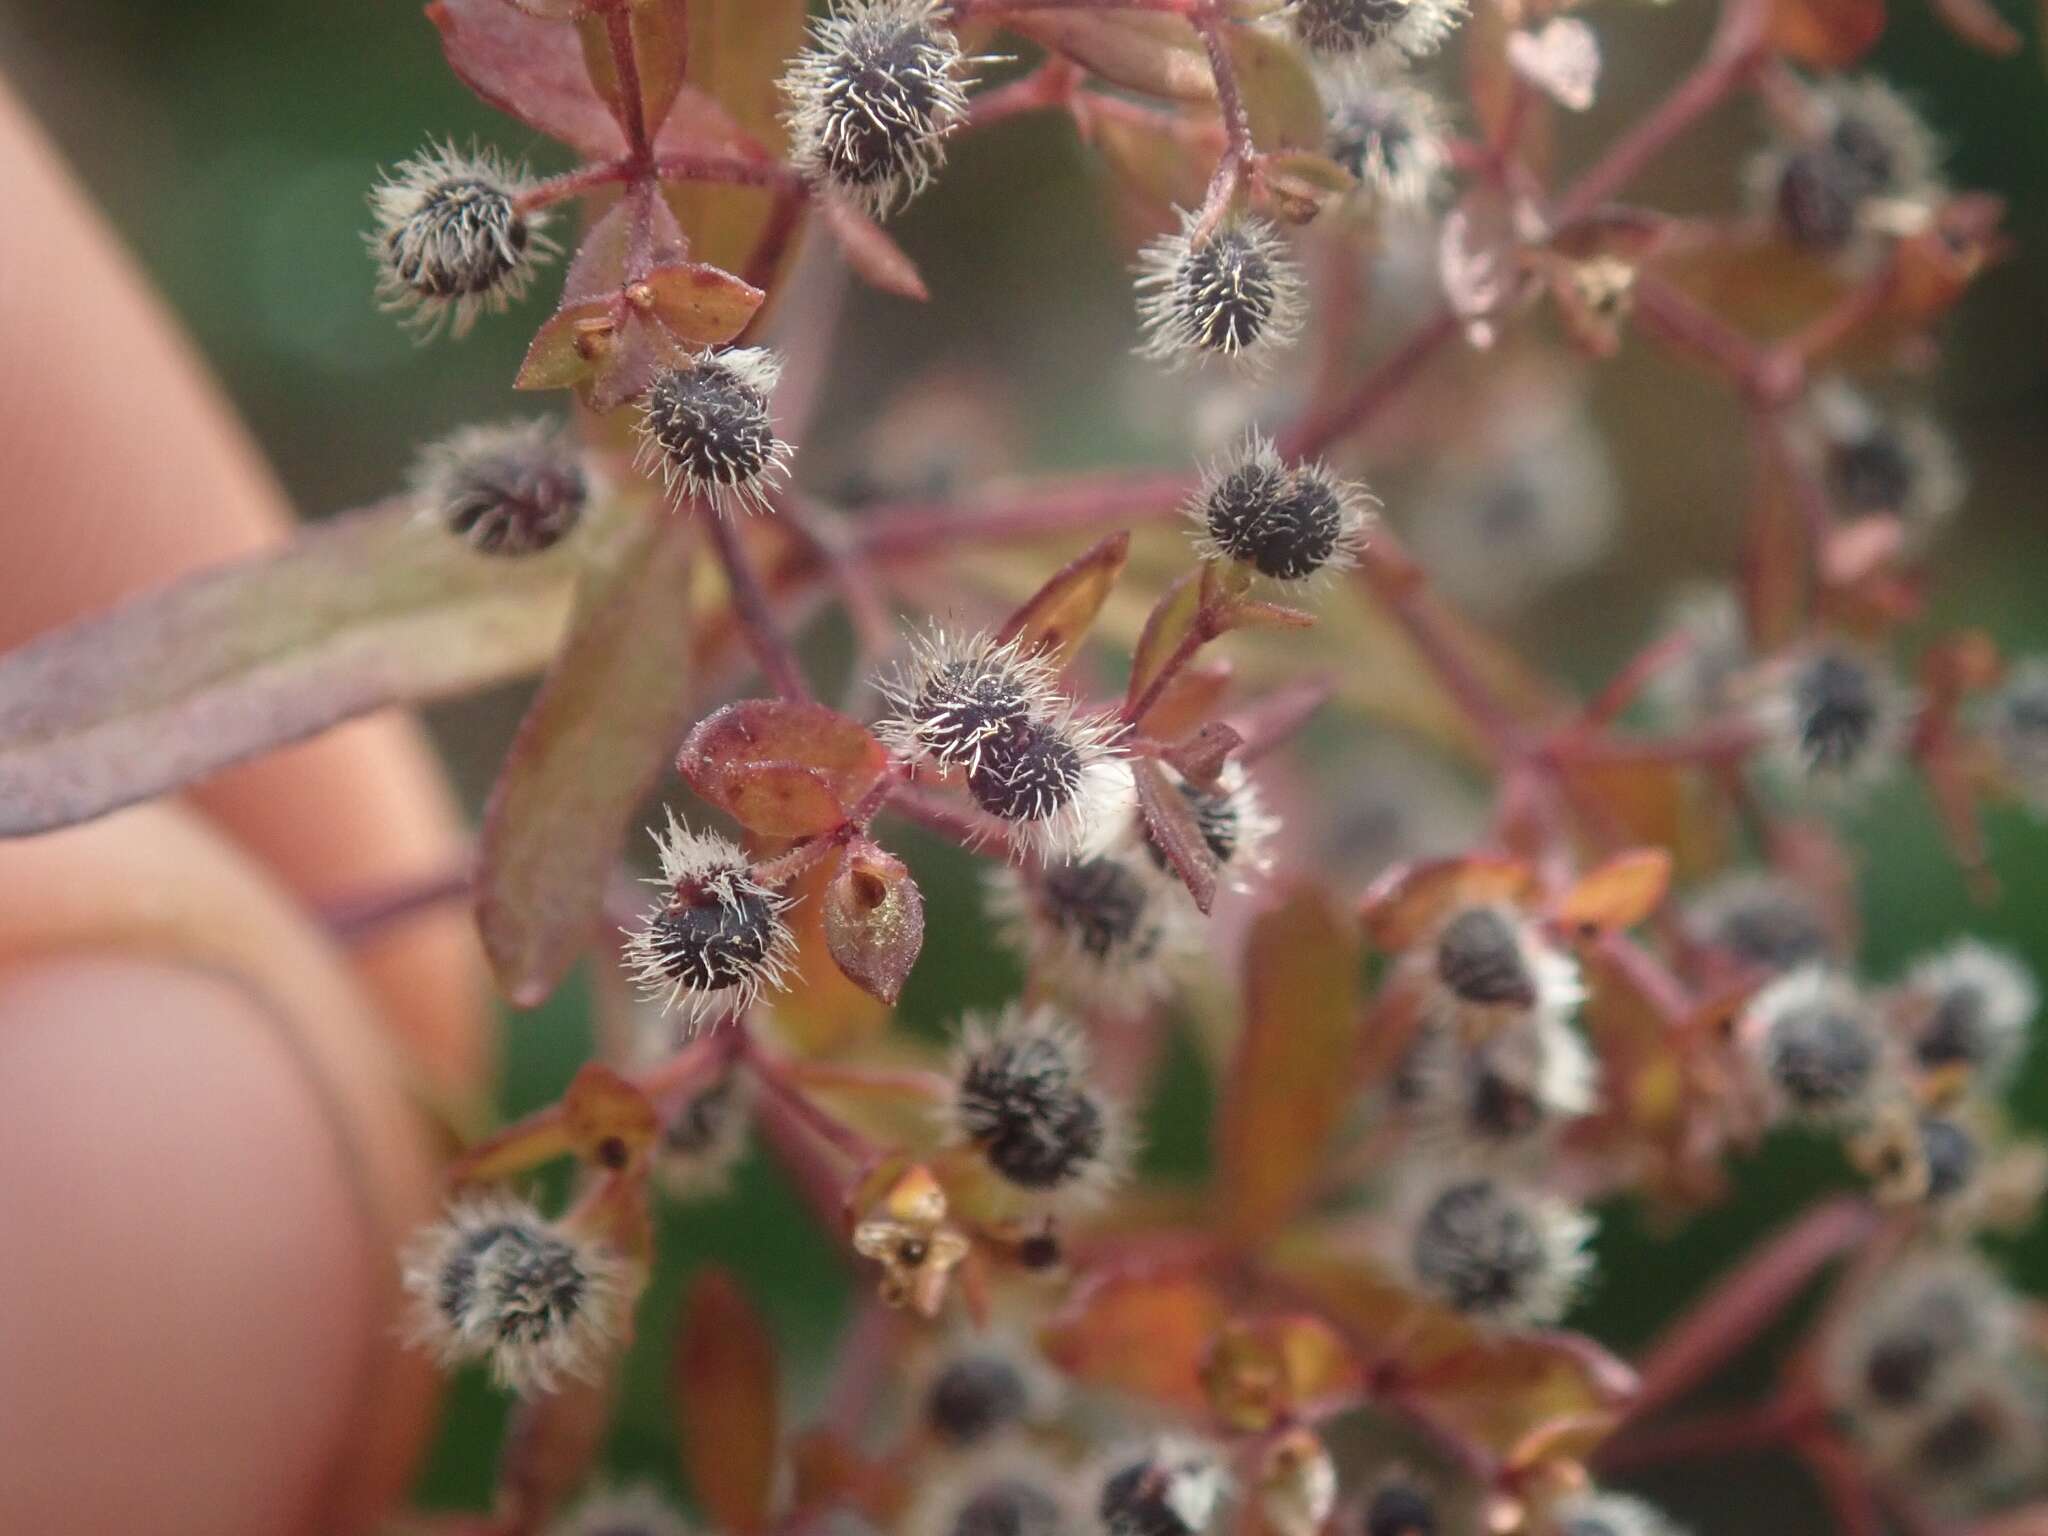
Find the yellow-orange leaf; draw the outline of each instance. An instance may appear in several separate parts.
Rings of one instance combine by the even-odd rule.
[[[1347,1094],[1356,1035],[1356,953],[1353,939],[1320,889],[1301,885],[1254,921],[1246,959],[1244,1023],[1221,1112],[1219,1157],[1224,1227],[1236,1239],[1252,1243],[1282,1227],[1306,1202]]]
[[[1773,0],[1769,25],[1769,41],[1775,50],[1800,63],[1824,69],[1839,69],[1854,64],[1870,50],[1884,31],[1886,20],[1884,0]]]
[[[1063,567],[1010,617],[997,638],[1002,641],[1019,638],[1027,651],[1046,654],[1057,663],[1065,660],[1083,639],[1119,577],[1128,556],[1130,537],[1127,531],[1109,535]]]
[[[716,1268],[701,1271],[688,1294],[674,1359],[673,1397],[680,1426],[682,1456],[690,1488],[716,1527],[740,1533],[754,1533],[766,1527],[779,1452],[780,1414],[775,1351],[767,1328],[728,1272]]]
[[[569,1138],[578,1153],[603,1168],[617,1172],[644,1157],[656,1137],[659,1123],[652,1103],[638,1087],[601,1062],[592,1061],[580,1069],[563,1100],[564,1120]]]
[[[1557,921],[1568,927],[1586,930],[1625,929],[1643,921],[1662,903],[1671,882],[1673,859],[1663,848],[1639,848],[1614,856],[1582,877],[1564,896],[1555,914]]]
[[[1041,1332],[1040,1345],[1054,1365],[1089,1386],[1116,1390],[1190,1412],[1200,1412],[1207,1403],[1201,1370],[1227,1311],[1222,1298],[1208,1281],[1195,1275],[1140,1275],[1112,1275],[1083,1285]]]
[[[1520,861],[1485,855],[1419,861],[1391,869],[1372,883],[1361,902],[1361,914],[1369,940],[1382,951],[1400,951],[1420,942],[1447,916],[1462,906],[1497,901],[1520,902],[1532,887],[1532,872]]]

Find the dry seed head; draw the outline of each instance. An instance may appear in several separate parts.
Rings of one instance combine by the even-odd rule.
[[[727,1189],[731,1173],[747,1152],[751,1127],[754,1091],[751,1077],[729,1068],[680,1100],[664,1117],[652,1162],[655,1181],[675,1200],[689,1200],[716,1195]]]
[[[662,875],[652,882],[664,892],[640,928],[627,934],[626,955],[644,995],[668,1008],[681,1007],[694,1023],[715,1008],[742,1015],[764,989],[781,987],[796,946],[783,914],[790,900],[758,882],[742,849],[720,836],[686,829],[670,812],[666,835],[655,833]]]
[[[1644,1501],[1628,1496],[1599,1492],[1588,1492],[1563,1500],[1549,1511],[1548,1536],[1680,1536],[1679,1529],[1660,1512]]]
[[[1016,856],[1052,860],[1068,859],[1099,843],[1107,833],[1125,825],[1134,803],[1132,780],[1116,745],[1123,728],[1104,715],[1081,715],[1064,705],[1050,715],[1030,717],[986,739],[964,777],[968,795],[979,809],[1003,823]]]
[[[1884,1087],[1887,1074],[1882,1035],[1875,1014],[1853,981],[1820,965],[1808,965],[1778,978],[1751,999],[1740,1021],[1739,1032],[1743,1045],[1778,1109],[1787,1116],[1830,1122],[1853,1121],[1867,1116]]]
[[[1808,121],[1800,134],[1757,155],[1748,174],[1752,200],[1772,217],[1784,239],[1807,249],[1830,253],[1849,247],[1867,232],[1903,234],[1925,223],[1931,203],[1941,194],[1937,176],[1939,147],[1921,119],[1899,95],[1874,77],[1830,80],[1813,86],[1808,103]]]
[[[1822,643],[1776,666],[1757,707],[1758,722],[1771,738],[1773,758],[1795,785],[1826,792],[1847,793],[1885,778],[1901,765],[1911,703],[1893,677],[1875,657],[1840,644]]]
[[[1413,1121],[1426,1147],[1468,1156],[1519,1155],[1541,1149],[1569,1120],[1590,1113],[1597,1103],[1598,1064],[1579,1034],[1558,1013],[1536,1010],[1508,1021],[1474,1041],[1454,1026],[1438,1020],[1427,1021],[1403,1069]]]
[[[1567,1019],[1585,997],[1574,959],[1547,941],[1533,921],[1509,904],[1483,902],[1453,910],[1431,936],[1421,957],[1431,980],[1431,1012],[1441,1020],[1466,1026],[1519,1018],[1532,1013]]]
[[[1187,508],[1197,551],[1207,559],[1240,563],[1279,583],[1301,583],[1325,572],[1349,569],[1363,544],[1375,501],[1362,487],[1339,479],[1319,463],[1286,464],[1268,439],[1253,432],[1237,450],[1207,472]]]
[[[1368,1496],[1359,1522],[1359,1536],[1439,1536],[1440,1522],[1437,1497],[1413,1477],[1405,1474],[1389,1474],[1381,1479]]]
[[[1912,1053],[1919,1067],[1929,1071],[1962,1065],[1981,1088],[1994,1091],[2006,1084],[2025,1051],[2031,1026],[2039,1005],[2039,990],[2029,969],[2012,954],[1972,939],[1962,939],[1914,964],[1904,982]]]
[[[586,1496],[569,1514],[547,1528],[546,1536],[694,1536],[689,1524],[653,1487],[641,1485],[618,1490],[602,1491]]]
[[[1059,1379],[1038,1356],[1001,1327],[968,1331],[946,1346],[921,1376],[917,1395],[922,1423],[935,1439],[952,1451],[997,1443],[1015,1428],[1044,1421],[1057,1409],[1061,1395]]]
[[[1447,112],[1432,92],[1381,59],[1346,59],[1322,71],[1320,81],[1325,108],[1328,154],[1370,189],[1376,203],[1407,211],[1424,209],[1440,190],[1449,167]]]
[[[1965,494],[1965,478],[1953,440],[1923,409],[1884,410],[1839,378],[1818,382],[1809,394],[1800,427],[1803,446],[1838,509],[1851,519],[1883,514],[1898,517],[1910,542],[1921,543],[1952,516]]]
[[[1153,1443],[1112,1455],[1092,1485],[1096,1488],[1095,1510],[1106,1536],[1199,1536],[1210,1528],[1231,1485],[1221,1456],[1206,1444],[1178,1437],[1163,1437]]]
[[[404,1257],[404,1282],[414,1299],[414,1337],[447,1365],[488,1358],[496,1381],[520,1394],[553,1391],[563,1377],[592,1380],[621,1335],[629,1298],[628,1271],[622,1259],[548,1221],[527,1203],[497,1196],[459,1204],[415,1238]]]
[[[1405,1215],[1398,1225],[1398,1258],[1414,1289],[1474,1321],[1508,1327],[1554,1324],[1565,1312],[1590,1273],[1591,1259],[1584,1249],[1595,1227],[1592,1218],[1567,1202],[1486,1172],[1418,1170],[1403,1200]]]
[[[1242,892],[1272,868],[1272,842],[1280,826],[1240,761],[1227,761],[1213,788],[1199,788],[1172,770],[1163,768],[1170,782],[1188,804],[1209,851],[1218,864],[1220,884]],[[1154,868],[1162,874],[1170,874],[1170,865],[1140,815],[1137,834]]]
[[[1087,1047],[1073,1024],[1049,1008],[1024,1009],[1013,1006],[992,1019],[969,1018],[953,1058],[952,1132],[958,1140],[974,1147],[997,1177],[1024,1195],[1079,1208],[1095,1202],[1127,1173],[1131,1146],[1120,1109],[1089,1085]]]
[[[1033,974],[1072,1000],[1112,1012],[1138,1008],[1161,999],[1173,986],[1175,970],[1191,953],[1198,933],[1189,902],[1177,898],[1141,853],[1122,849],[1028,871],[1003,868],[990,872],[988,908],[1006,942],[1028,958]]]
[[[761,348],[735,348],[703,354],[684,366],[661,369],[640,399],[640,464],[658,469],[671,495],[709,500],[721,512],[760,509],[787,470],[791,446],[774,435],[769,400],[782,366],[774,353]]]
[[[1463,19],[1468,8],[1464,0],[1292,0],[1286,14],[1296,36],[1313,51],[1325,55],[1375,54],[1390,61],[1419,58],[1435,52]]]
[[[583,462],[568,434],[555,422],[537,420],[464,428],[421,451],[409,483],[421,517],[449,530],[481,553],[514,557],[548,550],[578,526],[591,490]]]
[[[998,644],[985,633],[961,634],[936,626],[911,641],[911,660],[893,676],[878,683],[892,710],[876,727],[877,733],[901,758],[978,769],[983,745],[1035,719],[1055,716],[1063,705],[1053,665],[1040,656],[1027,653],[1018,639]]]
[[[1075,1536],[1084,1518],[1074,1507],[1071,1473],[1045,1456],[1010,1439],[976,1448],[963,1458],[917,1480],[902,1526],[905,1536]]]
[[[385,309],[413,311],[413,322],[426,337],[448,324],[457,337],[466,333],[483,310],[498,312],[523,296],[537,269],[558,248],[544,234],[545,217],[521,209],[518,202],[528,185],[524,171],[509,164],[493,149],[459,151],[452,144],[433,145],[385,175],[368,196],[374,224],[364,238],[378,269],[377,293]]]
[[[1719,878],[1699,890],[1685,905],[1684,922],[1694,942],[1724,953],[1746,968],[1768,973],[1782,973],[1810,963],[1841,959],[1841,947],[1818,901],[1807,889],[1788,877],[1771,873],[1737,872]]]
[[[1154,240],[1139,254],[1139,315],[1147,336],[1140,351],[1160,361],[1175,363],[1208,356],[1239,362],[1255,370],[1266,367],[1274,353],[1294,343],[1305,314],[1305,285],[1278,231],[1264,219],[1250,215],[1232,216],[1196,243],[1197,216],[1182,212],[1180,232]]]
[[[826,182],[883,218],[926,189],[944,159],[945,138],[967,115],[965,60],[955,35],[939,21],[934,0],[841,0],[827,17],[813,24],[812,39],[780,82],[787,101],[792,160],[807,176]]]
[[[1878,1420],[1921,1408],[1948,1395],[1948,1382],[1977,1359],[2001,1357],[2017,1340],[2018,1317],[2012,1294],[1981,1260],[1964,1251],[1922,1251],[1884,1274],[1859,1305],[1845,1310],[1825,1352],[1823,1364],[1831,1401],[1860,1420]]]

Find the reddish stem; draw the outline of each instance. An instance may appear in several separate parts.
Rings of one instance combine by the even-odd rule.
[[[646,120],[639,67],[631,29],[631,14],[626,6],[616,6],[605,14],[607,36],[625,112],[624,130],[635,160],[643,163],[650,151],[650,134]]]
[[[1400,393],[1447,342],[1460,333],[1458,320],[1447,308],[1439,310],[1413,330],[1400,346],[1357,384],[1348,395],[1279,435],[1279,452],[1288,459],[1310,458],[1325,451],[1335,442],[1363,428]]]
[[[442,871],[336,899],[321,905],[317,917],[337,945],[352,946],[374,940],[390,927],[429,910],[451,902],[468,899],[473,890],[474,872],[467,858],[461,864]]]
[[[1824,1411],[1815,1405],[1779,1399],[1763,1406],[1705,1415],[1609,1440],[1596,1454],[1595,1463],[1603,1474],[1626,1472],[1679,1460],[1696,1460],[1785,1449],[1788,1440],[1824,1421]]]
[[[755,156],[694,152],[658,155],[653,162],[655,172],[663,180],[791,189],[802,193],[806,187],[799,173],[782,161]]]
[[[749,1036],[742,1033],[738,1057],[751,1072],[769,1100],[776,1102],[791,1121],[813,1139],[830,1147],[862,1170],[878,1162],[883,1151],[852,1127],[816,1104],[784,1072],[781,1065]]]
[[[1206,1],[1187,12],[1189,22],[1200,38],[1212,72],[1226,144],[1210,180],[1204,201],[1191,232],[1191,240],[1198,245],[1219,226],[1237,195],[1256,154],[1250,131],[1249,118],[1225,35],[1213,4]]]
[[[783,699],[810,701],[812,696],[791,645],[781,631],[738,534],[735,521],[702,500],[695,507],[696,516],[708,525],[712,542],[728,582],[739,627],[766,680]]]

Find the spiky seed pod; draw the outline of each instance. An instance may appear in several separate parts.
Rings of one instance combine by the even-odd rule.
[[[1266,365],[1274,353],[1290,346],[1299,334],[1305,310],[1305,285],[1278,232],[1269,222],[1252,215],[1232,216],[1197,242],[1197,216],[1183,212],[1179,233],[1154,239],[1139,255],[1139,314],[1147,335],[1141,351],[1159,360],[1176,363],[1207,356],[1241,362],[1255,370]]]
[[[413,1240],[404,1259],[404,1283],[414,1299],[414,1337],[447,1365],[487,1358],[498,1383],[520,1394],[553,1391],[563,1376],[591,1380],[620,1335],[628,1298],[628,1270],[622,1259],[550,1222],[525,1203],[502,1197],[459,1204]]]
[[[596,1492],[583,1498],[571,1512],[547,1528],[547,1536],[693,1536],[689,1522],[650,1486],[635,1486],[626,1489]]]
[[[1810,392],[1799,421],[1799,443],[1840,510],[1851,519],[1882,514],[1898,518],[1910,545],[1916,547],[1951,518],[1964,496],[1966,480],[1953,441],[1926,412],[1917,409],[1883,410],[1844,380],[1822,380]]]
[[[1840,960],[1842,947],[1817,901],[1805,888],[1787,877],[1768,873],[1740,872],[1721,877],[1704,887],[1684,905],[1684,925],[1695,942],[1724,954],[1745,968],[1776,975],[1809,963]]]
[[[1440,1022],[1480,1026],[1464,1029],[1467,1034],[1483,1033],[1488,1024],[1514,1020],[1533,1013],[1565,1018],[1577,1007],[1585,994],[1573,959],[1547,941],[1533,922],[1514,908],[1495,902],[1461,907],[1449,913],[1415,958],[1427,977],[1429,1013]]]
[[[654,882],[663,893],[640,928],[628,933],[626,956],[645,995],[668,1008],[682,1007],[693,1022],[715,1008],[743,1014],[764,989],[780,987],[794,954],[795,943],[783,915],[790,899],[756,881],[744,851],[720,836],[689,831],[669,813],[667,835],[655,834],[662,874]]]
[[[1198,552],[1208,559],[1236,561],[1277,582],[1296,583],[1353,565],[1365,538],[1374,501],[1362,487],[1340,480],[1319,463],[1286,464],[1268,439],[1254,432],[1230,455],[1206,474],[1186,508]]]
[[[1591,1267],[1584,1247],[1593,1230],[1593,1219],[1568,1203],[1492,1174],[1455,1170],[1446,1172],[1420,1172],[1404,1198],[1405,1218],[1398,1224],[1398,1259],[1416,1290],[1475,1321],[1511,1327],[1556,1323],[1576,1295]]]
[[[1923,1070],[1963,1067],[1983,1090],[1994,1093],[2007,1083],[2026,1049],[2030,1028],[2039,1004],[2039,990],[2030,971],[2014,955],[1975,940],[1963,939],[1916,963],[1905,978],[1902,1006],[1913,1056]]]
[[[1539,1148],[1572,1118],[1591,1112],[1597,1100],[1598,1064],[1573,1027],[1555,1013],[1533,1010],[1472,1041],[1462,1030],[1439,1021],[1426,1022],[1404,1067],[1412,1118],[1426,1145],[1467,1155],[1520,1154]]]
[[[907,1536],[1074,1536],[1086,1518],[1075,1506],[1071,1473],[1044,1456],[1011,1440],[977,1449],[918,1481],[902,1527]]]
[[[1164,1437],[1146,1446],[1112,1456],[1096,1481],[1096,1512],[1107,1536],[1199,1536],[1209,1529],[1230,1487],[1223,1460],[1205,1444],[1175,1437]]]
[[[544,234],[545,216],[520,209],[519,202],[528,185],[524,174],[490,148],[466,153],[446,144],[432,146],[385,175],[368,196],[374,224],[364,238],[378,269],[377,293],[385,309],[411,311],[414,324],[429,337],[447,324],[457,336],[466,334],[482,311],[498,312],[523,296],[534,275],[557,248]]]
[[[1858,1306],[1846,1310],[1828,1342],[1823,1364],[1831,1401],[1860,1420],[1880,1419],[1917,1410],[1949,1394],[1948,1382],[1976,1360],[1999,1357],[2016,1338],[2017,1312],[2010,1290],[1977,1258],[1965,1252],[1936,1250],[1916,1255],[1885,1274]]]
[[[992,1019],[969,1019],[953,1061],[954,1092],[950,1112],[954,1136],[977,1149],[997,1177],[1027,1195],[1082,1206],[1097,1199],[1126,1172],[1129,1147],[1120,1111],[1089,1085],[1086,1046],[1072,1024],[1048,1008],[1012,1008]]]
[[[1291,0],[1286,15],[1296,36],[1313,51],[1327,55],[1375,53],[1393,60],[1422,57],[1435,52],[1466,15],[1466,0]]]
[[[1547,1530],[1550,1536],[1680,1536],[1678,1528],[1660,1512],[1642,1500],[1627,1496],[1601,1492],[1589,1492],[1572,1496],[1551,1508]]]
[[[1361,1516],[1358,1536],[1438,1536],[1440,1525],[1437,1497],[1411,1477],[1397,1474],[1384,1477],[1366,1499]]]
[[[1854,1120],[1868,1113],[1885,1080],[1883,1038],[1873,1011],[1852,981],[1819,965],[1808,965],[1776,979],[1750,1000],[1737,1027],[1742,1044],[1778,1110],[1790,1116],[1823,1121]]]
[[[1377,59],[1346,60],[1321,73],[1327,132],[1326,147],[1331,157],[1357,177],[1378,204],[1407,211],[1426,208],[1440,188],[1449,167],[1447,114],[1434,93]]]
[[[783,78],[793,163],[808,176],[828,183],[883,218],[926,189],[944,159],[945,138],[967,113],[965,60],[955,35],[939,21],[935,0],[838,0],[828,17],[813,23],[812,39]]]
[[[1009,1358],[993,1352],[963,1354],[945,1363],[928,1386],[924,1402],[924,1422],[939,1439],[956,1446],[978,1442],[1024,1419],[1029,1405],[1029,1389],[1022,1373]]]
[[[1670,603],[1663,626],[1665,636],[1683,641],[1683,652],[1651,679],[1644,696],[1661,717],[1676,724],[1698,724],[1722,716],[1733,706],[1737,696],[1736,684],[1752,662],[1740,598],[1729,586],[1701,583],[1685,586]]]
[[[1924,1413],[1911,1415],[1895,1434],[1884,1436],[1880,1455],[1898,1471],[1944,1505],[1962,1507],[2010,1490],[2020,1480],[2038,1477],[2048,1439],[2048,1410],[2037,1374],[2027,1374],[2024,1361],[1987,1359],[1972,1362],[1945,1398]]]
[[[984,633],[960,634],[936,627],[912,640],[910,662],[878,684],[892,710],[876,727],[877,733],[902,758],[977,769],[985,743],[1023,727],[1030,719],[1056,716],[1062,704],[1053,667],[1043,657],[1026,653],[1016,639],[999,645]]]
[[[1842,794],[1881,780],[1899,767],[1911,706],[1894,678],[1875,657],[1839,644],[1822,643],[1775,666],[1757,709],[1758,722],[1770,737],[1773,758],[1795,785]]]
[[[1995,693],[1985,701],[1977,718],[2014,793],[2039,817],[2048,817],[2048,657],[2031,656],[2012,663]]]
[[[679,1101],[662,1122],[653,1160],[654,1179],[673,1199],[691,1200],[721,1193],[728,1185],[731,1173],[746,1153],[752,1121],[753,1091],[751,1078],[730,1068]]]
[[[1160,999],[1172,988],[1175,969],[1191,950],[1194,931],[1189,902],[1176,898],[1140,853],[1120,850],[1046,867],[1032,874],[1004,868],[990,873],[988,905],[1006,942],[1027,956],[1035,974],[1068,997],[1110,1011],[1140,1007]]]
[[[549,550],[578,525],[589,497],[590,483],[581,458],[567,434],[555,423],[538,420],[465,428],[423,450],[410,476],[410,487],[421,517],[452,532],[481,553],[514,557]]]
[[[1272,867],[1271,843],[1280,826],[1241,763],[1234,759],[1226,763],[1213,788],[1200,788],[1167,768],[1168,779],[1189,806],[1207,848],[1217,862],[1222,885],[1242,891]],[[1169,873],[1169,863],[1141,816],[1137,833],[1156,871]]]
[[[1938,148],[1932,135],[1907,103],[1881,81],[1868,78],[1830,80],[1814,87],[1809,100],[1809,123],[1800,135],[1757,156],[1748,175],[1753,200],[1773,218],[1781,235],[1793,244],[1821,252],[1842,251],[1864,232],[1907,233],[1924,223],[1929,205],[1938,196]]]
[[[1056,859],[1070,857],[1099,839],[1105,828],[1119,825],[1133,802],[1131,782],[1114,745],[1121,729],[1102,716],[1078,716],[1065,706],[1049,716],[1028,718],[984,740],[964,779],[970,799],[984,812],[1004,823],[1017,855]]]
[[[774,353],[760,348],[733,348],[701,355],[685,366],[664,368],[657,373],[640,401],[641,464],[658,469],[672,496],[706,499],[722,512],[760,509],[787,468],[791,447],[775,436],[768,402],[782,366]]]
[[[1920,1160],[1925,1172],[1925,1200],[1930,1204],[1940,1204],[1954,1199],[1969,1187],[1982,1161],[1982,1150],[1975,1132],[1959,1119],[1931,1114],[1920,1117],[1917,1127],[1920,1149]]]

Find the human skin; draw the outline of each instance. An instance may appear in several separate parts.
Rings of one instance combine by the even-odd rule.
[[[434,1159],[417,1089],[474,1087],[485,1065],[484,990],[474,936],[458,908],[416,918],[345,954],[312,917],[318,903],[442,872],[461,856],[462,826],[423,739],[410,721],[378,717],[219,775],[176,798],[0,850],[0,1314],[0,1531],[228,1536],[361,1530],[400,1497],[431,1423],[434,1373],[400,1343],[395,1247],[434,1204]],[[0,651],[188,571],[281,542],[292,521],[273,478],[193,350],[19,105],[0,85],[0,352],[0,531]]]

